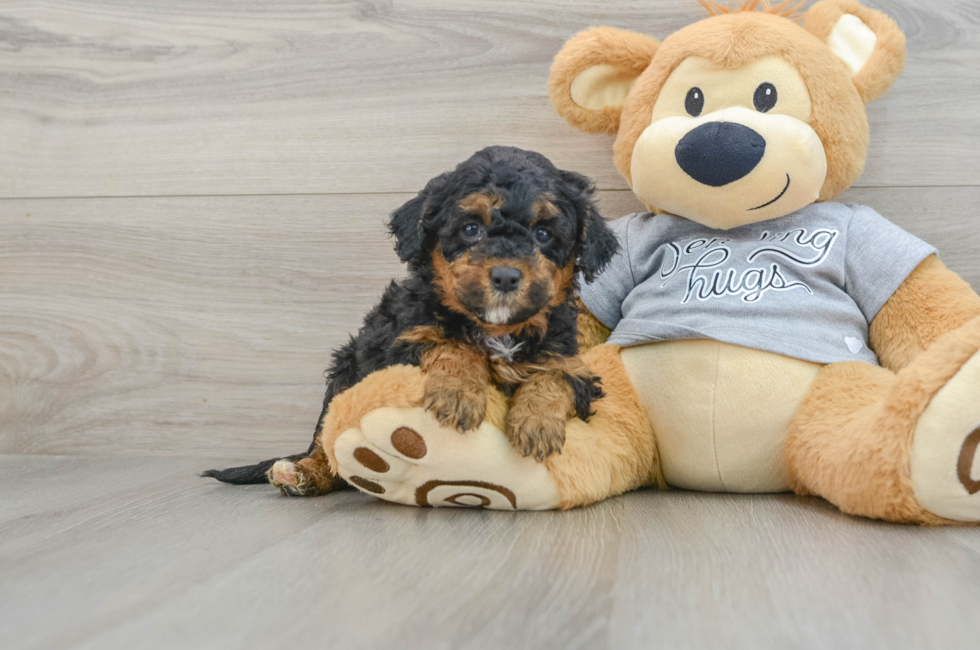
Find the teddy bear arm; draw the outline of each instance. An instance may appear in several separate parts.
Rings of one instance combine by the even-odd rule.
[[[911,274],[880,310],[870,325],[870,345],[877,355],[882,366],[896,372],[905,367],[918,355],[942,335],[958,328],[980,315],[980,298],[967,282],[949,269],[933,254],[924,260]]]
[[[611,334],[611,330],[592,314],[582,301],[578,298],[577,305],[579,312],[577,323],[578,327],[578,340],[579,352],[583,353],[594,347],[605,343]]]

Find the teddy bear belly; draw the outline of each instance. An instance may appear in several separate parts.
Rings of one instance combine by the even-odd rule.
[[[789,423],[822,366],[777,354],[710,340],[689,340],[649,344],[621,349],[621,357],[654,428],[664,475],[669,485],[692,490],[738,492],[780,492],[788,489],[783,450]]]

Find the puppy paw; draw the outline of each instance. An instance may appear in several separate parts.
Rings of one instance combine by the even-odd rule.
[[[443,386],[427,387],[424,396],[425,409],[430,412],[442,426],[452,428],[464,432],[476,429],[483,422],[486,412],[486,390],[474,388],[459,388]]]
[[[325,464],[314,458],[304,458],[295,463],[287,459],[279,459],[272,467],[267,474],[269,482],[287,496],[315,496],[332,491],[333,487],[333,481]]]
[[[557,484],[545,466],[520,456],[509,444],[503,432],[486,422],[467,436],[461,436],[454,430],[443,426],[429,413],[419,408],[394,408],[386,407],[370,412],[362,418],[358,426],[341,433],[334,446],[339,475],[358,490],[385,500],[407,505],[442,507],[470,507],[507,510],[539,510],[556,508],[559,503]]]
[[[525,457],[532,457],[539,462],[556,453],[560,453],[564,445],[565,439],[565,418],[549,413],[538,413],[526,412],[522,414],[516,414],[513,410],[507,422],[507,435],[513,446]]]
[[[295,463],[285,459],[280,459],[272,466],[267,475],[270,483],[281,491],[285,496],[305,496],[308,486],[306,478],[296,465]]]

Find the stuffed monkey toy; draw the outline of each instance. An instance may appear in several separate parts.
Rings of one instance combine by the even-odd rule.
[[[898,522],[934,525],[980,522],[980,296],[938,260],[932,247],[893,225],[868,207],[833,202],[862,172],[869,138],[865,105],[887,91],[904,65],[904,36],[891,19],[852,0],[822,0],[811,7],[800,24],[765,0],[746,0],[734,9],[701,0],[711,16],[662,40],[609,27],[590,28],[569,40],[554,60],[549,87],[552,104],[572,126],[590,133],[614,134],[614,164],[649,211],[612,221],[622,249],[608,269],[581,290],[580,342],[584,361],[602,380],[605,393],[589,421],[569,420],[563,452],[538,463],[516,453],[501,433],[507,400],[493,395],[484,425],[467,435],[441,428],[420,406],[424,380],[418,368],[397,367],[378,372],[337,398],[323,422],[323,448],[334,471],[383,499],[414,505],[478,506],[507,509],[567,508],[584,505],[643,486],[674,486],[695,490],[739,492],[794,492],[821,496],[847,513]],[[371,468],[358,461],[364,447],[386,461]]]

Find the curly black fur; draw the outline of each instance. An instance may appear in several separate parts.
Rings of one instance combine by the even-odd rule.
[[[472,314],[462,314],[445,305],[434,285],[433,252],[438,248],[448,262],[468,253],[503,259],[523,259],[538,252],[560,269],[575,261],[575,269],[589,283],[617,252],[617,240],[604,223],[593,202],[594,185],[580,174],[557,169],[542,154],[509,147],[490,147],[480,151],[454,169],[431,180],[421,192],[391,215],[389,227],[398,257],[408,265],[409,277],[389,284],[378,304],[368,313],[358,334],[336,351],[326,375],[327,385],[322,410],[308,454],[314,449],[323,418],[333,398],[374,371],[396,364],[419,365],[425,345],[399,340],[399,336],[419,326],[438,326],[446,339],[478,345],[485,326]],[[562,302],[549,310],[546,331],[515,335],[516,342],[521,344],[512,361],[532,363],[548,357],[577,355],[577,308],[575,302],[577,279],[573,279]],[[490,225],[480,225],[482,235],[477,242],[462,231],[475,217],[459,207],[462,200],[477,191],[490,192],[502,198],[502,206],[494,210]],[[251,466],[208,471],[201,475],[231,483],[262,483],[276,458]],[[592,412],[591,403],[602,395],[598,378],[568,377],[578,416],[586,420]],[[543,221],[534,211],[534,203],[545,195],[558,211]],[[549,231],[549,240],[543,243],[536,238],[536,231],[543,227]],[[502,386],[509,394],[516,387]]]

